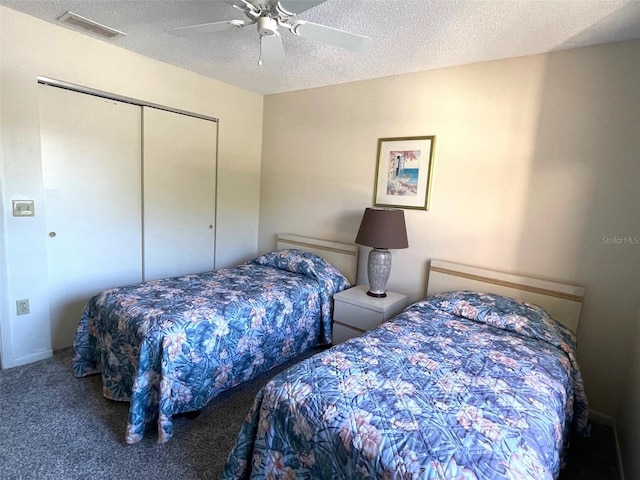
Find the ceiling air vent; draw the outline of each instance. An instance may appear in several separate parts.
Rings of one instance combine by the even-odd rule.
[[[57,20],[68,25],[87,31],[107,39],[112,39],[116,37],[126,35],[126,33],[117,30],[98,23],[69,11],[60,16]]]

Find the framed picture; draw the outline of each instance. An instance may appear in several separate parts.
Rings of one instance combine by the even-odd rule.
[[[428,210],[433,164],[435,141],[435,136],[418,136],[414,137],[392,138],[379,138],[378,143],[378,152],[374,202],[374,206],[392,207]]]

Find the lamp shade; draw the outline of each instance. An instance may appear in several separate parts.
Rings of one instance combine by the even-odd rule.
[[[392,209],[382,209],[366,208],[354,243],[380,249],[397,249],[408,248],[408,242],[404,214],[404,210]]]

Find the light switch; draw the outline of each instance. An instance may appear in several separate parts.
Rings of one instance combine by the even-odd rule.
[[[28,216],[35,216],[34,207],[34,200],[12,200],[13,210],[13,216],[19,216],[17,217]]]

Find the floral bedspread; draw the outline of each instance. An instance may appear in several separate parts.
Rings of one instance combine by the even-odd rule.
[[[221,392],[249,379],[319,344],[331,342],[332,295],[349,287],[348,281],[339,271],[319,257],[307,252],[291,249],[269,253],[240,266],[204,273],[147,282],[141,284],[107,290],[93,297],[85,307],[76,333],[72,365],[75,376],[80,377],[101,372],[104,397],[131,402],[125,441],[135,443],[142,439],[147,429],[157,425],[159,443],[166,441],[173,435],[172,415],[200,409]]]
[[[222,479],[254,478],[445,479],[526,479],[537,480],[558,478],[572,427],[586,435],[588,431],[587,404],[576,356],[574,335],[546,314],[541,308],[496,295],[452,291],[415,303],[394,319],[365,334],[316,355],[277,375],[259,392],[224,469]]]

